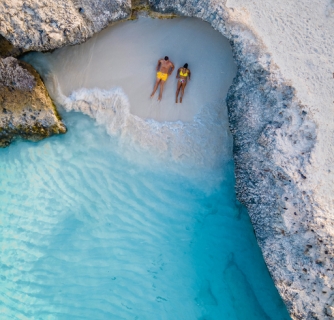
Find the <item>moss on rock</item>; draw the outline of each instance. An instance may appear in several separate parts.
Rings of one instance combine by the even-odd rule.
[[[138,14],[144,14],[152,18],[159,19],[172,19],[178,17],[176,14],[172,13],[162,13],[155,11],[152,10],[152,8],[147,0],[132,0],[131,3],[131,15],[128,20],[136,20],[138,16]]]

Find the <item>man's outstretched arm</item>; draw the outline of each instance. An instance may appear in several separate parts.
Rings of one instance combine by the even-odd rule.
[[[158,59],[158,65],[157,63],[156,71],[159,71],[161,63],[161,58],[159,61]]]
[[[180,78],[179,73],[180,73],[180,69],[181,69],[180,67],[177,71],[176,77],[177,79]]]

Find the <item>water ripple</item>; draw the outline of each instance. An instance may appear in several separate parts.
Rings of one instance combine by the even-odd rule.
[[[269,276],[256,243],[248,217],[236,207],[233,186],[233,164],[226,164],[225,180],[212,186],[210,180],[199,183],[191,177],[186,177],[152,163],[147,167],[130,162],[121,156],[116,141],[110,139],[100,127],[94,127],[91,120],[81,115],[70,114],[68,120],[73,122],[73,128],[67,135],[36,143],[18,143],[0,152],[0,204],[0,307],[1,319],[213,319],[235,319],[249,311],[250,319],[266,319],[268,314],[273,319],[289,319]],[[252,296],[246,305],[238,295],[242,297]],[[229,256],[234,252],[233,265]],[[240,280],[233,274],[241,274]],[[98,145],[94,137],[99,137]]]

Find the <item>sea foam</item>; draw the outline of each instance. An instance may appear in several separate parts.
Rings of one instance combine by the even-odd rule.
[[[85,89],[74,90],[71,95],[67,97],[58,92],[56,102],[64,107],[66,111],[79,111],[95,119],[98,124],[104,126],[110,135],[118,135],[123,143],[137,144],[151,153],[158,154],[165,159],[171,159],[177,162],[186,162],[195,166],[200,166],[214,168],[220,167],[224,161],[230,159],[231,147],[228,130],[221,111],[222,102],[213,103],[209,106],[203,109],[195,118],[193,122],[184,122],[180,121],[172,122],[159,122],[152,119],[143,119],[135,115],[131,114],[129,100],[121,88],[115,88],[108,90],[104,90],[96,88],[92,89]]]

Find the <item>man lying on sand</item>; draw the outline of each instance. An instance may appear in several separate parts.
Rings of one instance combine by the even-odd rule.
[[[171,75],[174,69],[175,68],[173,63],[171,62],[167,56],[164,57],[166,58],[158,60],[158,64],[156,68],[157,72],[157,78],[153,91],[151,95],[151,99],[153,97],[160,84],[160,91],[158,99],[159,102],[161,100],[164,87],[164,85],[169,75]]]

